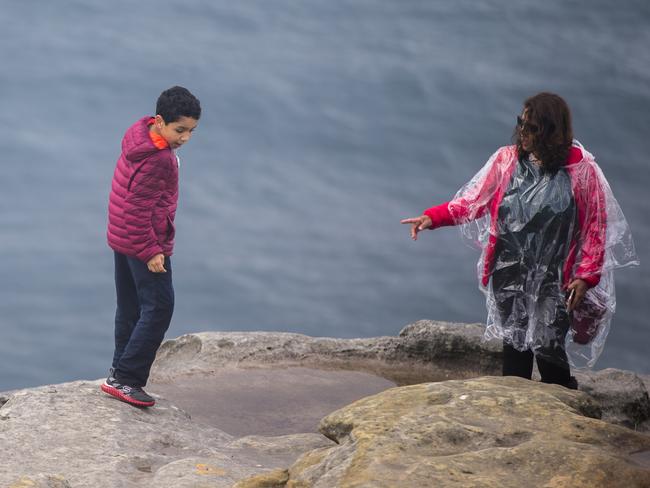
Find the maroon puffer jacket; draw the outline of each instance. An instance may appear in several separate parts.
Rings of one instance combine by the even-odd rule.
[[[143,117],[126,131],[122,143],[122,153],[118,159],[114,174],[109,200],[107,243],[113,250],[139,259],[145,263],[157,254],[162,253],[166,256],[172,256],[174,239],[174,221],[178,198],[178,163],[175,154],[170,148],[158,149],[149,136],[149,122],[152,117]]]

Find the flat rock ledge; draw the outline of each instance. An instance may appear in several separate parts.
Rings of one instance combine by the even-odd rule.
[[[502,347],[500,342],[482,340],[485,325],[420,320],[403,328],[397,337],[392,336],[358,339],[321,338],[291,333],[265,332],[206,332],[185,335],[165,342],[160,349],[152,370],[151,381],[165,383],[190,375],[208,375],[227,367],[248,368],[291,367],[301,366],[322,369],[361,371],[387,379],[399,386],[414,384],[501,374]],[[579,370],[573,371],[579,382],[579,389],[588,393],[598,401],[604,420],[638,430],[650,431],[650,400],[647,387],[642,378],[633,372],[613,369],[599,371]]]
[[[397,337],[383,337],[355,339],[321,338],[292,333],[262,332],[208,332],[184,335],[174,340],[166,341],[161,347],[152,370],[152,380],[167,380],[184,374],[209,373],[219,368],[230,366],[254,368],[271,365],[298,366],[365,371],[388,379],[400,385],[429,381],[465,378],[488,374],[500,374],[501,368],[502,348],[499,342],[482,342],[484,325],[426,321],[422,320],[405,327]]]
[[[14,488],[32,487],[45,488],[109,487],[132,488],[230,487],[239,479],[291,462],[307,450],[332,444],[330,440],[317,434],[302,434],[273,437],[250,436],[238,438],[203,423],[193,421],[189,414],[162,398],[157,398],[157,406],[149,409],[137,409],[106,395],[99,390],[99,381],[82,381],[23,390],[15,393],[0,409],[0,444],[3,448],[0,458],[0,486]]]
[[[156,408],[138,410],[100,392],[100,381],[79,381],[0,394],[0,486],[14,488],[142,487],[171,488],[228,487],[249,488],[447,486],[650,487],[650,403],[645,383],[633,372],[609,369],[597,372],[576,372],[582,392],[515,378],[500,378],[501,345],[482,342],[482,325],[420,321],[404,328],[398,336],[361,339],[316,338],[288,333],[196,333],[165,342],[152,369],[151,392],[156,394]],[[316,415],[314,405],[322,405],[308,383],[317,381],[323,399],[338,390],[341,403],[331,402]],[[217,401],[213,400],[222,390],[211,391],[226,377],[233,388]],[[234,425],[246,425],[267,435],[234,434]],[[283,435],[270,434],[260,427],[276,423]],[[237,396],[238,385],[247,390]]]

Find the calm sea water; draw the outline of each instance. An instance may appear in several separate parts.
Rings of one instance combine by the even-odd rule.
[[[650,259],[649,239],[650,5],[646,0],[591,1],[587,10],[578,1],[412,1],[368,0],[290,1],[98,2],[4,1],[0,21],[2,175],[0,189],[0,390],[104,375],[111,357],[114,298],[111,255],[104,238],[108,190],[123,131],[138,117],[152,113],[157,95],[172,84],[186,85],[201,99],[204,113],[193,141],[181,151],[181,191],[174,265],[177,306],[169,337],[203,330],[276,330],[322,336],[359,337],[397,334],[403,326],[420,318],[470,322],[483,322],[486,310],[475,279],[476,251],[463,246],[455,229],[440,229],[413,243],[399,221],[451,196],[498,146],[507,144],[523,98],[542,90],[559,91],[573,108],[576,135],[598,159],[632,227],[642,265],[617,274],[618,310],[606,348],[597,366],[624,368],[649,373]]]

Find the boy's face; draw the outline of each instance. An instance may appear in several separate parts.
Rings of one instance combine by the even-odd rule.
[[[159,115],[156,114],[154,126],[159,134],[165,139],[172,149],[176,149],[189,141],[195,128],[198,124],[198,120],[190,117],[182,116],[175,122],[165,123],[164,119]]]

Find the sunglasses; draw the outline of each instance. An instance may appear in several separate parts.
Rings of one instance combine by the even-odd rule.
[[[521,116],[517,116],[517,127],[523,132],[525,132],[531,134],[535,134],[539,131],[539,127],[536,125],[523,120]]]

